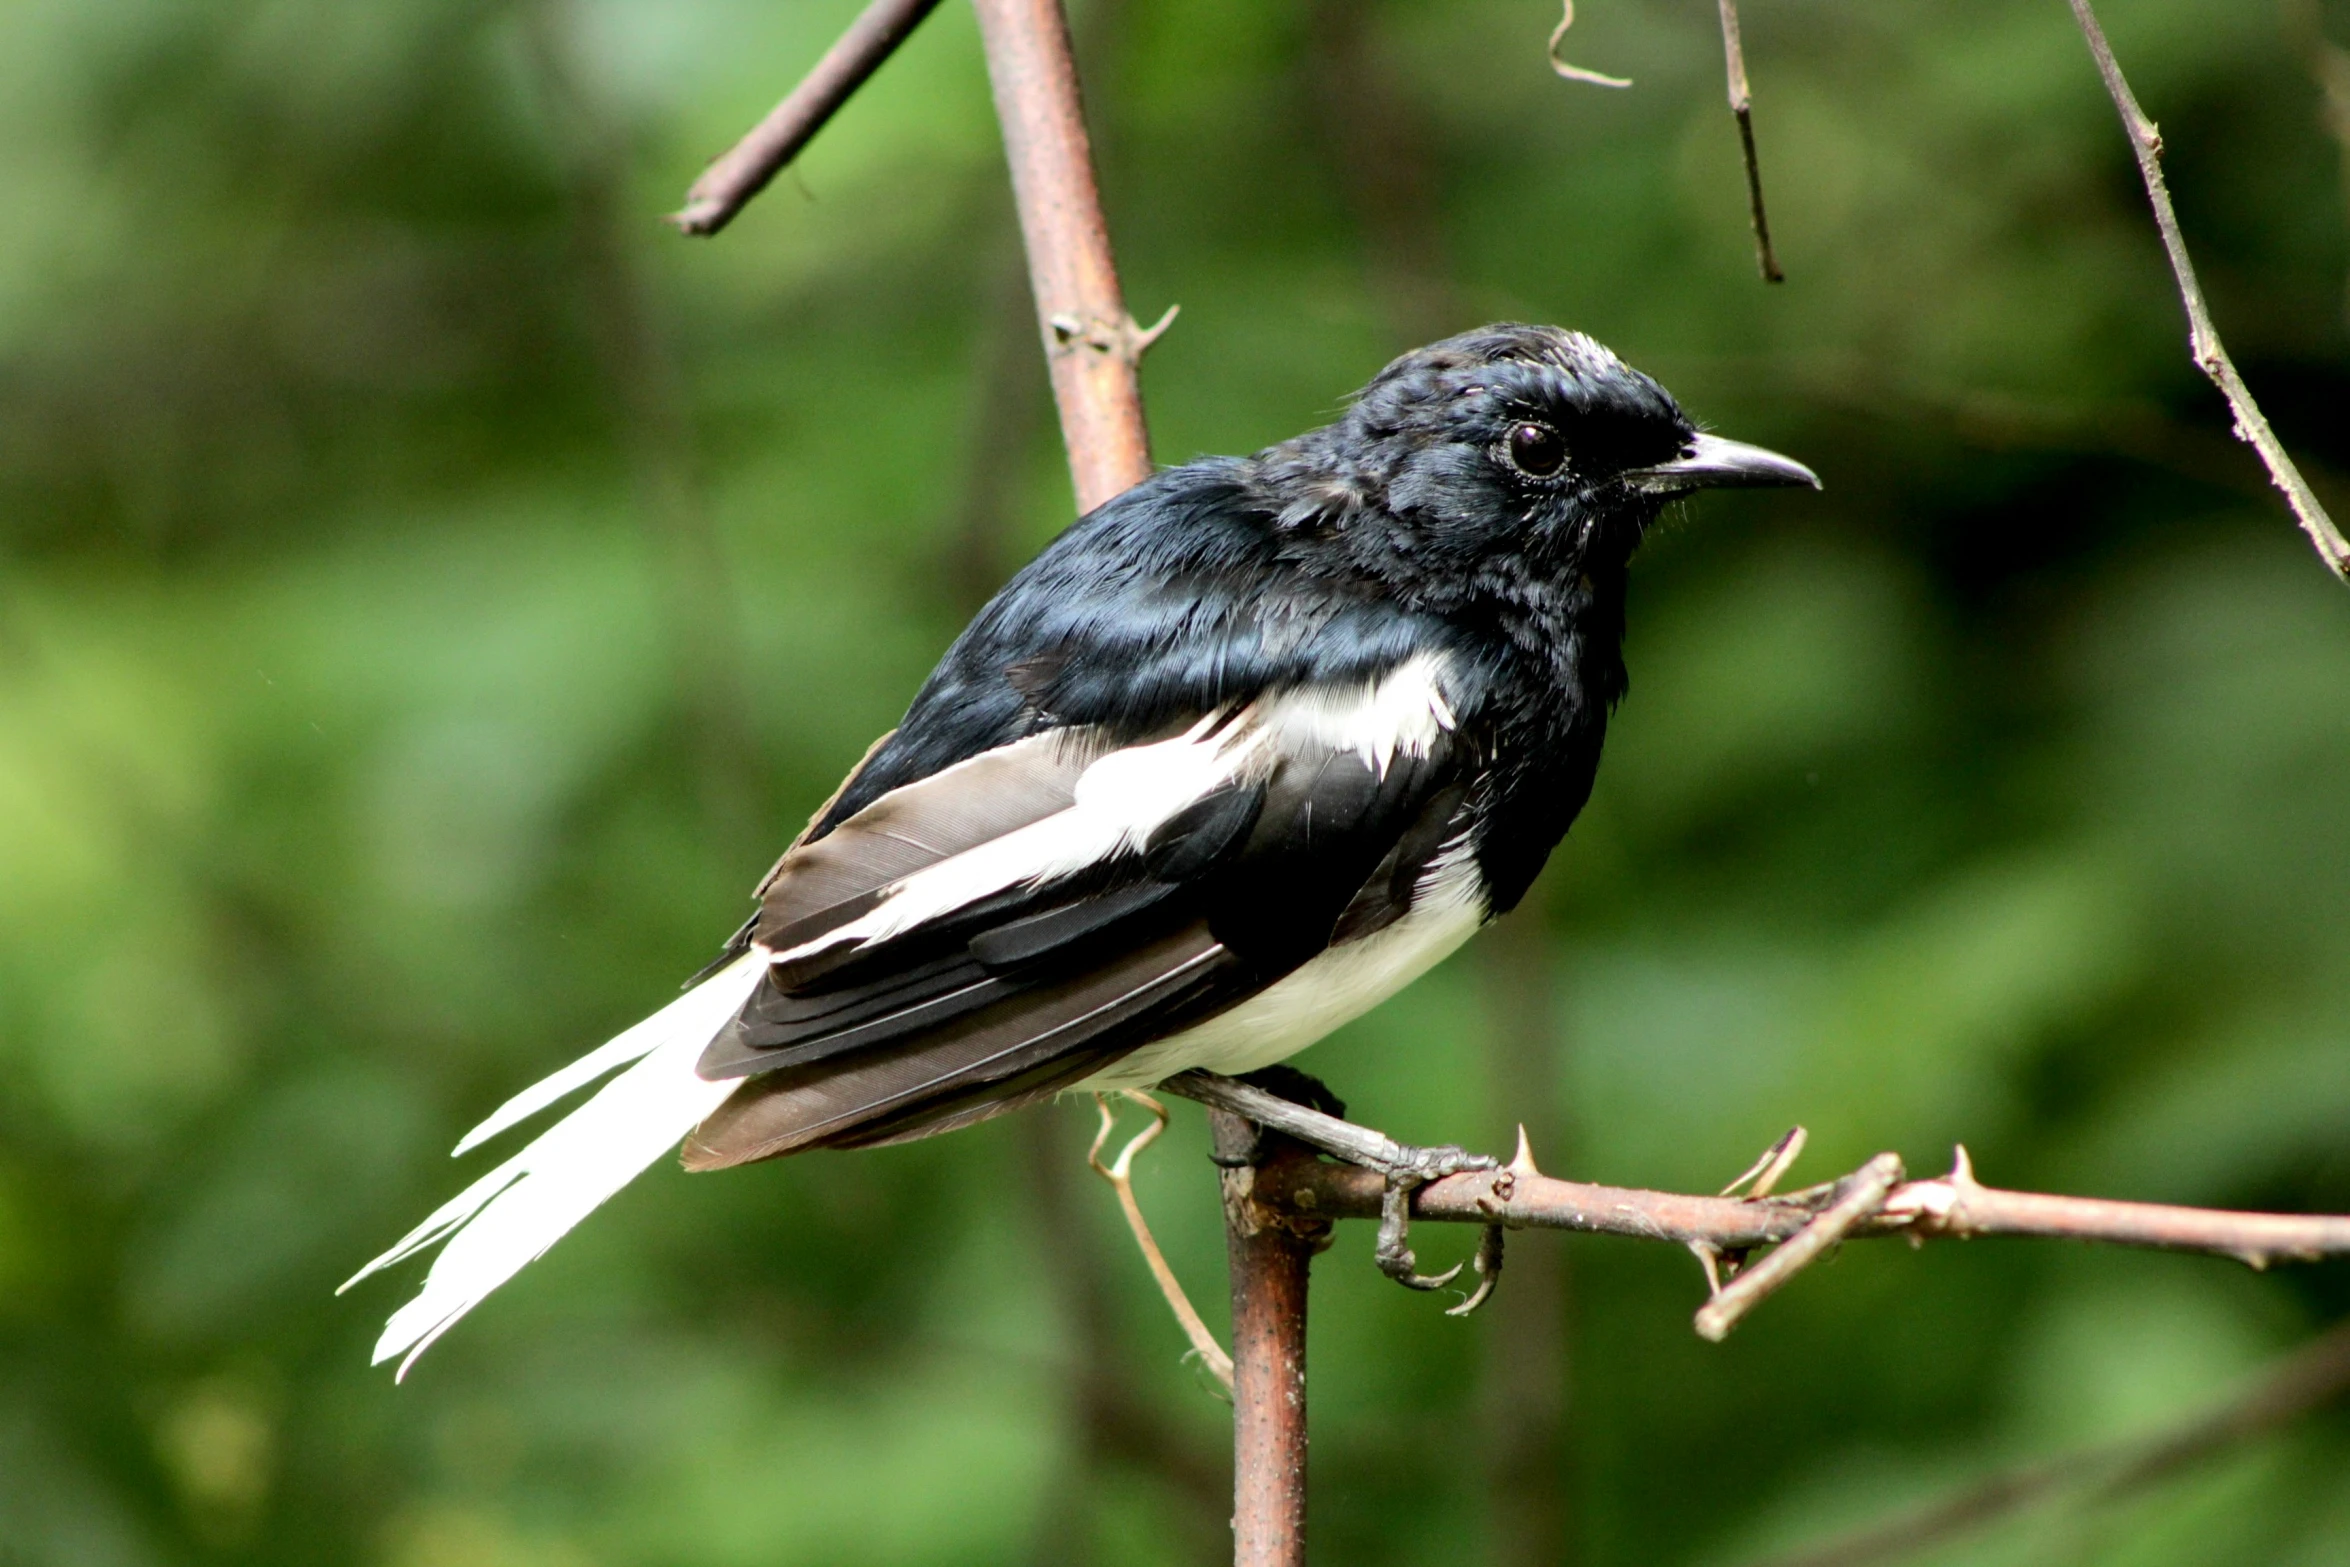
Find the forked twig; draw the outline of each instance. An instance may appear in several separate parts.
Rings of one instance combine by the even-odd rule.
[[[1742,1174],[1722,1189],[1720,1195],[1726,1197],[1738,1195],[1742,1187],[1750,1187],[1746,1195],[1757,1200],[1770,1196],[1781,1178],[1801,1155],[1809,1136],[1805,1127],[1798,1125],[1793,1127],[1772,1145]]]
[[[2162,143],[2157,127],[2136,101],[2088,0],[2068,0],[2108,92],[2128,132],[2158,228],[2190,323],[2190,348],[2193,361],[2222,392],[2233,412],[2235,434],[2256,449],[2277,488],[2282,491],[2318,554],[2338,577],[2350,582],[2350,541],[2346,541],[2279,441],[2227,354],[2213,323],[2180,230],[2160,162]]]
[[[1785,281],[1775,256],[1766,214],[1751,113],[1751,94],[1744,59],[1736,0],[1718,0],[1723,37],[1728,101],[1739,128],[1759,272],[1768,284]]]
[[[1799,1124],[1777,1139],[1749,1168],[1720,1191],[1722,1198],[1738,1195],[1743,1187],[1749,1200],[1767,1199],[1803,1151],[1809,1133]],[[1749,1251],[1745,1248],[1727,1250],[1703,1239],[1688,1241],[1688,1248],[1698,1259],[1704,1271],[1710,1297],[1720,1294],[1724,1281],[1723,1266],[1726,1261],[1732,1275],[1743,1266]]]
[[[1159,1247],[1141,1211],[1131,1181],[1132,1159],[1161,1135],[1168,1122],[1168,1112],[1162,1103],[1139,1091],[1125,1090],[1122,1096],[1146,1109],[1153,1118],[1151,1123],[1129,1140],[1113,1162],[1105,1165],[1099,1157],[1116,1125],[1117,1117],[1106,1094],[1094,1095],[1101,1122],[1086,1158],[1091,1169],[1114,1187],[1129,1227],[1162,1294],[1206,1370],[1229,1396],[1233,1385],[1233,1362],[1194,1307]]]
[[[1857,1224],[1883,1210],[1888,1195],[1902,1179],[1904,1171],[1898,1155],[1883,1152],[1839,1185],[1836,1199],[1784,1243],[1720,1289],[1695,1315],[1696,1332],[1711,1342],[1722,1342],[1748,1312],[1791,1280],[1795,1274],[1846,1237]]]

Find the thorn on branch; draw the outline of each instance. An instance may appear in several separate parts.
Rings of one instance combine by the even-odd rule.
[[[1564,38],[1574,21],[1574,0],[1562,0],[1562,18],[1549,37],[1547,55],[1550,66],[1557,75],[1565,79],[1611,88],[1628,88],[1633,85],[1631,79],[1612,76],[1570,64],[1562,58],[1560,51]]]

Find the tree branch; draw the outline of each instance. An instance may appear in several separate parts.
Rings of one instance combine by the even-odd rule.
[[[791,93],[728,152],[710,165],[689,190],[683,207],[667,219],[684,235],[705,236],[717,234],[786,167],[849,98],[936,7],[940,0],[874,0]]]
[[[1059,0],[974,0],[1028,257],[1031,279],[1080,514],[1146,478],[1151,467],[1137,371],[1141,355],[1165,328],[1173,313],[1148,330],[1137,325],[1124,306],[1099,196],[1067,25]]]
[[[1222,1169],[1231,1282],[1235,1437],[1234,1567],[1304,1567],[1306,1511],[1306,1330],[1310,1260],[1330,1242],[1328,1221],[1260,1201],[1257,1188],[1271,1176],[1314,1162],[1308,1151],[1225,1110],[1209,1115],[1217,1160]]]
[[[2190,352],[2195,363],[2225,396],[2234,415],[2236,436],[2254,447],[2322,559],[2339,578],[2350,581],[2350,541],[2346,541],[2279,441],[2235,368],[2216,331],[2180,230],[2160,162],[2162,144],[2158,129],[2136,101],[2088,0],[2068,0],[2110,96],[2128,132],[2156,222],[2175,277],[2190,326]]]
[[[1838,1240],[1889,1236],[1967,1238],[1995,1235],[2042,1237],[2215,1254],[2262,1269],[2276,1262],[2350,1254],[2350,1216],[2252,1213],[2004,1190],[1979,1184],[1963,1147],[1949,1175],[1901,1183],[1898,1160],[1883,1154],[1840,1183],[1762,1199],[1669,1193],[1560,1180],[1540,1173],[1525,1156],[1502,1169],[1461,1173],[1420,1186],[1410,1201],[1414,1220],[1602,1233],[1694,1245],[1733,1255],[1768,1245],[1787,1245],[1784,1264],[1769,1258],[1726,1287],[1699,1317],[1699,1332],[1718,1339],[1758,1300]],[[1377,1170],[1301,1159],[1259,1171],[1254,1194],[1259,1203],[1313,1219],[1378,1218],[1384,1182]]]

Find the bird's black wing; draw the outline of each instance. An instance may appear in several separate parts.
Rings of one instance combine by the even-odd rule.
[[[1057,728],[1003,745],[888,793],[786,856],[769,881],[754,940],[771,961],[757,992],[703,1055],[702,1076],[752,1078],[688,1141],[688,1166],[708,1169],[817,1146],[856,1145],[930,1134],[1053,1092],[1262,990],[1342,939],[1374,931],[1408,904],[1416,881],[1458,825],[1464,755],[1430,663],[1422,658],[1373,679],[1291,687],[1198,719],[1175,734],[1119,745],[1097,725]]]
[[[1197,717],[1286,687],[1368,680],[1453,637],[1443,622],[1403,611],[1384,595],[1316,573],[1238,461],[1209,459],[1161,472],[1081,518],[1012,578],[960,635],[917,695],[900,727],[877,746],[818,817],[809,836],[819,838],[888,793],[956,764],[1049,728],[1091,725],[1122,742],[1175,731]]]

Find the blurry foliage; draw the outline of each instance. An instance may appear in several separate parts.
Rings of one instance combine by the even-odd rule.
[[[971,20],[949,6],[723,240],[685,245],[652,220],[848,18],[853,0],[26,3],[0,10],[0,1548],[0,1561],[123,1567],[217,1561],[503,1567],[1207,1560],[1218,1524],[1153,1462],[1097,1454],[1066,1526],[1075,1349],[1009,1123],[906,1149],[639,1183],[393,1386],[364,1353],[397,1288],[328,1291],[460,1177],[435,1152],[502,1095],[648,1009],[729,930],[766,859],[899,708],[957,621],[960,495],[993,462],[1024,553],[1067,519],[1051,432],[976,454],[1011,225]],[[1639,82],[1610,95],[1552,80],[1527,0],[1379,5],[1369,39],[1417,115],[1462,316],[1574,323],[1661,375],[1702,418],[1815,463],[1825,496],[1707,499],[1657,539],[1637,571],[1631,697],[1548,901],[1575,1172],[1706,1188],[1797,1119],[1814,1129],[1813,1175],[1887,1145],[1934,1169],[1963,1138],[1991,1181],[2203,1202],[2350,1210],[2350,602],[2309,557],[2196,373],[2123,141],[2060,4],[1752,4],[1746,24],[1785,288],[1755,283],[1709,7],[1672,0],[1586,6],[1577,56]],[[2160,1424],[2350,1304],[2341,1265],[2250,1278],[2216,1263],[2015,1244],[1853,1250],[1717,1349],[1688,1332],[1696,1270],[1671,1249],[1578,1242],[1570,1346],[1574,1513],[1588,1563],[1731,1562],[2028,1455]],[[1146,376],[1162,458],[1251,449],[1321,419],[1395,348],[1295,4],[1130,0],[1089,14],[1110,208],[1137,314],[1185,305]],[[2167,134],[2182,214],[2231,346],[2338,505],[2350,456],[2344,188],[2306,65],[2261,6],[2109,0],[2114,41]],[[1314,1447],[1321,1559],[1396,1563],[1485,1554],[1474,1391],[1485,1334],[1378,1280],[1352,1230],[1318,1270]],[[2337,1414],[2141,1502],[2036,1518],[1941,1553],[1948,1562],[2342,1562],[2350,1424]],[[1453,964],[1308,1059],[1396,1134],[1498,1143],[1474,966]],[[1079,1194],[1159,1447],[1214,1454],[1223,1425],[1094,1189]],[[1142,1178],[1179,1269],[1211,1300],[1223,1266],[1212,1187],[1189,1112]]]

